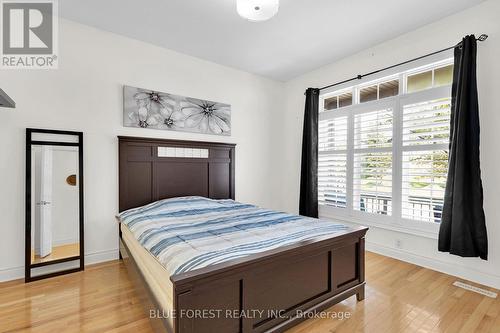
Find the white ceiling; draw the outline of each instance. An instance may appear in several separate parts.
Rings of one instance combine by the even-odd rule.
[[[63,0],[59,2],[61,16],[82,23],[217,63],[275,79],[285,81],[359,51],[479,3],[484,0],[281,0],[280,10],[277,16],[267,22],[253,23],[240,18],[236,12],[236,0]]]

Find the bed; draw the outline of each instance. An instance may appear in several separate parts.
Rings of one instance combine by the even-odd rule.
[[[353,295],[360,301],[364,299],[364,238],[367,228],[348,228],[340,224],[312,219],[274,211],[234,201],[235,145],[229,144],[127,137],[119,137],[120,254],[157,332],[176,333],[213,332],[281,332],[308,318],[306,314],[323,310]]]

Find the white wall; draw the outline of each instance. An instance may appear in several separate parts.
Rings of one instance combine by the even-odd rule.
[[[0,85],[17,103],[16,109],[0,108],[0,280],[23,277],[24,253],[24,136],[26,127],[78,130],[84,132],[85,194],[85,252],[89,263],[117,257],[118,231],[114,217],[118,208],[118,180],[117,135],[145,136],[178,139],[233,142],[237,144],[236,161],[236,199],[265,206],[272,206],[270,157],[272,153],[269,143],[272,139],[271,114],[280,107],[283,99],[283,84],[243,72],[173,52],[141,42],[101,31],[65,20],[60,20],[59,70],[0,70]],[[122,85],[129,85],[232,104],[232,137],[226,137],[175,132],[124,128],[122,124]]]
[[[368,248],[407,260],[500,288],[500,225],[498,221],[500,214],[500,173],[498,172],[500,163],[499,145],[500,141],[500,112],[498,99],[500,88],[500,63],[498,59],[500,52],[500,1],[490,0],[479,5],[407,34],[381,44],[287,82],[286,87],[286,105],[274,143],[277,154],[274,161],[276,165],[275,184],[275,195],[280,209],[297,212],[298,206],[301,138],[304,102],[304,92],[307,87],[319,87],[416,57],[455,44],[466,34],[489,34],[489,39],[478,46],[478,79],[480,100],[482,177],[484,186],[484,203],[489,239],[489,261],[482,261],[478,259],[465,259],[437,252],[437,240],[414,236],[372,227],[367,236]],[[395,249],[396,238],[402,241],[402,249]]]

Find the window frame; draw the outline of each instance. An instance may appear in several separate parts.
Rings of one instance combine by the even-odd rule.
[[[324,101],[327,99],[335,97],[336,99],[337,104],[336,108],[327,110],[328,111],[338,110],[343,108],[352,106],[354,101],[354,94],[353,90],[348,88],[349,89],[343,89],[337,90],[336,89],[334,93],[329,93],[327,97],[322,99],[322,104],[324,107]],[[339,97],[345,94],[349,94],[350,93],[351,95],[351,105],[341,107]]]
[[[404,106],[421,102],[451,97],[451,84],[429,88],[407,94],[407,80],[408,76],[453,64],[453,58],[451,53],[446,53],[416,64],[410,64],[397,70],[397,73],[388,73],[382,74],[370,80],[363,80],[352,86],[343,85],[334,90],[323,92],[319,95],[320,100],[319,121],[340,117],[347,116],[347,139],[346,208],[333,207],[321,204],[319,206],[319,216],[329,218],[402,232],[437,239],[440,223],[436,223],[409,219],[402,217],[403,153],[407,151],[448,149],[448,144],[434,144],[415,146],[403,146],[403,112]],[[393,113],[392,145],[389,149],[392,153],[392,215],[385,215],[365,212],[354,209],[353,205],[354,167],[354,119],[356,114],[379,110],[385,108],[391,108]],[[359,101],[359,93],[362,88],[387,81],[393,79],[399,79],[399,91],[398,95],[361,103]],[[352,92],[352,105],[323,112],[324,99],[336,95],[340,92]],[[319,154],[328,155],[327,151]],[[340,152],[330,152],[334,154]]]

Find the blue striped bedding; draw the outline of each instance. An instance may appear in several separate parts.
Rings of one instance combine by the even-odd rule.
[[[249,204],[244,204],[231,200],[214,200],[201,197],[179,197],[155,202],[145,206],[128,210],[118,215],[118,219],[127,226],[139,243],[155,257],[167,270],[171,276],[232,260],[321,236],[333,235],[347,229],[345,225],[260,208]]]

